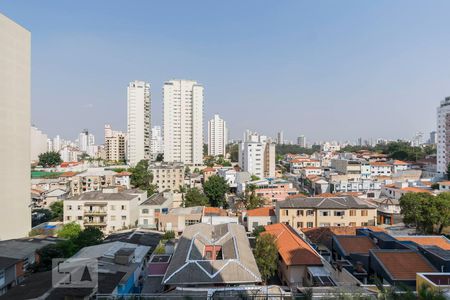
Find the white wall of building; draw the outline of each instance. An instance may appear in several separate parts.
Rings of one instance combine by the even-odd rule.
[[[169,162],[181,162],[191,165],[203,165],[203,159],[203,86],[199,85],[196,81],[186,80],[171,80],[164,83],[163,92],[163,125],[164,147],[164,161]]]
[[[45,134],[35,126],[31,126],[30,134],[31,150],[31,161],[36,163],[39,159],[39,155],[46,152],[48,149],[48,138],[46,134]]]
[[[127,90],[127,131],[128,143],[127,156],[128,164],[132,166],[136,165],[140,161],[144,159],[150,159],[150,149],[151,133],[150,129],[151,123],[151,107],[150,84],[143,81],[134,81],[129,83]]]
[[[30,32],[0,13],[0,141],[0,152],[3,158],[2,165],[6,171],[0,173],[0,188],[2,195],[0,199],[1,214],[0,221],[0,240],[27,237],[31,227],[30,192],[30,159],[31,155],[30,146],[30,92],[31,36]]]
[[[445,146],[447,142],[450,138],[450,120],[447,121],[447,116],[450,112],[450,97],[446,97],[443,101],[441,101],[440,105],[437,109],[437,168],[437,172],[442,175],[446,173],[450,155],[450,147]]]
[[[208,155],[215,156],[221,155],[225,156],[226,152],[226,146],[228,142],[228,131],[226,123],[218,114],[215,114],[213,118],[208,122]]]

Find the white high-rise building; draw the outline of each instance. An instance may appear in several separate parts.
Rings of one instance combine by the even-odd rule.
[[[61,150],[61,139],[59,135],[56,135],[55,139],[54,137],[53,140],[53,144],[52,142],[53,147],[53,151],[58,152]]]
[[[30,95],[31,43],[31,36],[30,32],[0,13],[0,141],[0,154],[2,158],[2,167],[5,171],[0,173],[0,189],[1,193],[0,202],[0,240],[27,237],[31,227],[30,190],[30,159],[31,153],[30,148]]]
[[[105,124],[104,129],[104,137],[105,139],[109,137],[112,137],[113,132],[112,131],[112,126],[108,124]]]
[[[156,160],[156,159],[159,153],[160,154],[164,153],[163,143],[162,130],[161,126],[153,126],[151,130],[152,134],[151,135],[151,150],[152,160]]]
[[[261,178],[275,178],[275,144],[265,136],[261,136],[255,133],[250,133],[248,130],[245,135],[245,139],[239,145],[239,165],[242,170],[250,173]]]
[[[95,138],[93,134],[89,133],[87,129],[84,129],[79,135],[78,142],[79,150],[83,152],[87,152],[90,156],[89,152],[91,152],[92,146],[96,145],[95,144]]]
[[[203,103],[204,97],[203,95],[204,87],[195,81],[187,80],[171,80],[164,83],[163,92],[163,126],[164,148],[164,161],[169,162],[180,162],[191,165],[203,165]]]
[[[279,131],[281,132],[278,132],[277,137],[277,144],[284,144],[284,135],[283,131]]]
[[[303,135],[302,135],[298,137],[297,140],[297,144],[301,147],[306,148],[306,137]]]
[[[127,152],[128,165],[135,166],[140,161],[146,159],[146,160],[150,159],[151,128],[151,105],[150,84],[143,81],[136,81],[130,82],[127,89],[127,135],[128,139]]]
[[[47,142],[48,138],[46,134],[45,134],[35,126],[31,126],[30,134],[31,152],[31,161],[36,163],[39,159],[39,155],[46,152],[48,147]]]
[[[221,155],[225,156],[226,152],[226,146],[228,142],[228,130],[225,121],[216,113],[213,118],[208,122],[208,155],[215,156]]]
[[[441,101],[440,105],[437,109],[437,142],[436,140],[437,148],[437,172],[443,175],[447,173],[447,167],[450,162],[450,106],[450,97],[446,97],[445,99]]]

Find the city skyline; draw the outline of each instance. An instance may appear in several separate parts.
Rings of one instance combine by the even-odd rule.
[[[182,21],[170,22],[157,15],[153,18],[132,18],[122,15],[124,5],[109,3],[104,13],[102,2],[89,3],[92,13],[86,14],[87,1],[75,4],[54,2],[51,14],[37,4],[18,1],[2,2],[1,11],[35,33],[32,42],[33,65],[32,82],[32,123],[50,136],[74,137],[82,128],[88,128],[99,137],[105,123],[121,130],[126,130],[126,84],[135,79],[150,82],[154,88],[152,126],[162,124],[162,86],[165,81],[175,78],[185,78],[202,82],[205,88],[205,119],[217,113],[229,122],[231,139],[239,138],[246,129],[255,129],[275,137],[277,131],[283,130],[286,138],[293,141],[301,132],[311,140],[356,140],[360,135],[365,139],[381,137],[390,139],[411,138],[416,131],[429,132],[435,129],[436,108],[441,100],[450,94],[447,53],[450,47],[444,40],[449,32],[443,14],[449,4],[443,2],[432,7],[415,1],[406,15],[402,14],[402,4],[364,5],[353,2],[345,5],[330,3],[317,6],[288,2],[271,9],[244,3],[214,9],[207,3],[192,6],[185,4],[178,14],[190,12],[193,18],[203,16],[205,8],[209,13],[206,18],[180,28]],[[387,122],[374,125],[366,123],[369,107],[383,107],[383,120],[402,119],[394,128]],[[166,9],[166,4],[141,2],[142,12]],[[140,34],[146,37],[137,47],[131,42]],[[251,8],[259,11],[250,20],[246,20],[246,14]],[[77,128],[73,124],[82,116],[86,123]],[[103,107],[109,107],[109,116],[100,113]],[[187,39],[187,32],[195,33],[193,39]],[[267,118],[278,123],[274,129]],[[233,21],[223,17],[233,13]],[[349,117],[353,122],[340,122]],[[420,27],[416,23],[418,17],[422,21]],[[166,28],[163,36],[158,28]],[[399,110],[405,112],[404,117],[398,115]],[[45,118],[51,112],[55,118]],[[90,44],[80,49],[79,44]],[[63,92],[70,88],[71,93]]]

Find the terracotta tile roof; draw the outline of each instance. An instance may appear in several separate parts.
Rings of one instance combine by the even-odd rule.
[[[398,160],[394,160],[393,163],[393,165],[408,165],[408,163],[404,161]]]
[[[208,172],[216,172],[216,169],[212,168],[213,167],[209,167],[202,170],[203,173]]]
[[[355,196],[355,197],[363,195],[363,193],[361,192],[339,192],[337,193],[324,193],[314,196],[315,197],[330,198],[342,196]]]
[[[115,175],[118,176],[130,176],[133,174],[131,172],[123,171]]]
[[[62,167],[66,167],[79,165],[81,163],[77,162],[64,162],[59,165]]]
[[[278,251],[283,260],[288,266],[297,265],[322,265],[321,259],[317,253],[313,250],[311,246],[296,234],[291,227],[283,223],[274,224],[265,226],[265,231],[261,234],[271,234],[276,236]]]
[[[308,238],[311,241],[316,244],[324,244],[327,248],[331,249],[331,240],[334,235],[356,235],[356,230],[362,228],[366,228],[371,230],[375,232],[387,232],[383,228],[375,226],[368,226],[364,227],[358,226],[353,227],[349,226],[332,226],[328,227],[322,227],[306,228],[302,228],[302,230]]]
[[[33,188],[35,189],[31,189],[31,193],[38,194],[46,193],[45,192],[45,190],[37,188]]]
[[[364,253],[368,254],[370,249],[374,249],[378,248],[374,242],[369,237],[365,236],[341,236],[337,235],[335,238],[338,242],[341,247],[347,255],[351,254],[352,253],[358,253],[362,254]]]
[[[61,177],[72,177],[77,175],[79,173],[75,172],[69,171],[68,172],[64,172],[64,173],[59,176]]]
[[[386,167],[390,167],[390,165],[388,163],[384,162],[371,162],[370,164],[371,166]]]
[[[417,244],[425,246],[437,246],[445,250],[450,250],[450,242],[446,237],[442,236],[400,236],[396,237],[394,236],[397,240],[404,241],[411,241],[416,243]]]
[[[275,216],[275,211],[273,207],[260,207],[262,208],[258,208],[250,210],[247,211],[247,216]]]
[[[227,214],[227,212],[223,209],[216,207],[205,207],[203,213],[205,215],[211,215],[226,216]]]
[[[436,272],[435,268],[420,254],[412,251],[392,250],[372,250],[373,254],[384,267],[394,280],[416,280],[416,273],[427,272]]]
[[[414,187],[406,187],[401,189],[403,191],[404,191],[416,193],[427,193],[431,194],[431,191],[425,189]]]
[[[443,182],[439,182],[439,184],[444,185],[450,185],[450,181],[441,181]]]

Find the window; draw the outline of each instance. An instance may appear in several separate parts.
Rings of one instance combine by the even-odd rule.
[[[334,211],[334,216],[345,216],[345,211]]]
[[[199,223],[199,221],[197,220],[185,220],[185,226],[193,225],[194,224]]]
[[[328,211],[320,211],[319,215],[320,213],[320,217],[321,216],[325,217],[330,216],[330,212]]]
[[[354,227],[356,226],[356,222],[351,222],[350,221],[349,226]]]
[[[288,216],[289,215],[289,211],[287,209],[283,211],[283,216]]]
[[[368,210],[361,210],[361,216],[368,216]]]
[[[110,219],[111,221],[115,221],[116,220],[116,216],[115,215],[111,215]]]
[[[368,226],[368,223],[366,222],[361,222],[361,226]]]
[[[80,206],[79,204],[77,207],[78,210],[81,210],[82,208],[81,204]]]
[[[349,215],[352,216],[356,216],[356,211],[357,210],[353,209],[351,211],[350,209]]]
[[[70,210],[72,210],[72,206],[71,205],[67,205],[67,209]]]
[[[142,213],[144,214],[148,214],[149,212],[149,210],[147,209],[142,209]]]
[[[328,227],[332,224],[328,223],[321,223],[320,222],[319,227]]]
[[[71,216],[67,216],[66,219],[68,221],[70,221],[71,220]]]
[[[82,216],[78,216],[77,218],[80,222],[82,220]]]
[[[253,222],[252,225],[253,228],[259,227],[257,226],[259,225],[258,222]]]
[[[310,216],[314,215],[314,211],[312,210],[307,210],[306,212],[306,216]]]
[[[122,205],[121,208],[121,210],[125,210],[125,205]]]
[[[312,228],[313,226],[313,222],[307,222],[307,228]]]
[[[303,228],[303,222],[297,222],[297,228]]]
[[[115,209],[115,205],[111,205],[110,208],[113,212]]]
[[[303,216],[303,210],[297,210],[297,216]]]
[[[123,220],[126,220],[127,217],[125,216],[121,216],[122,221]]]

